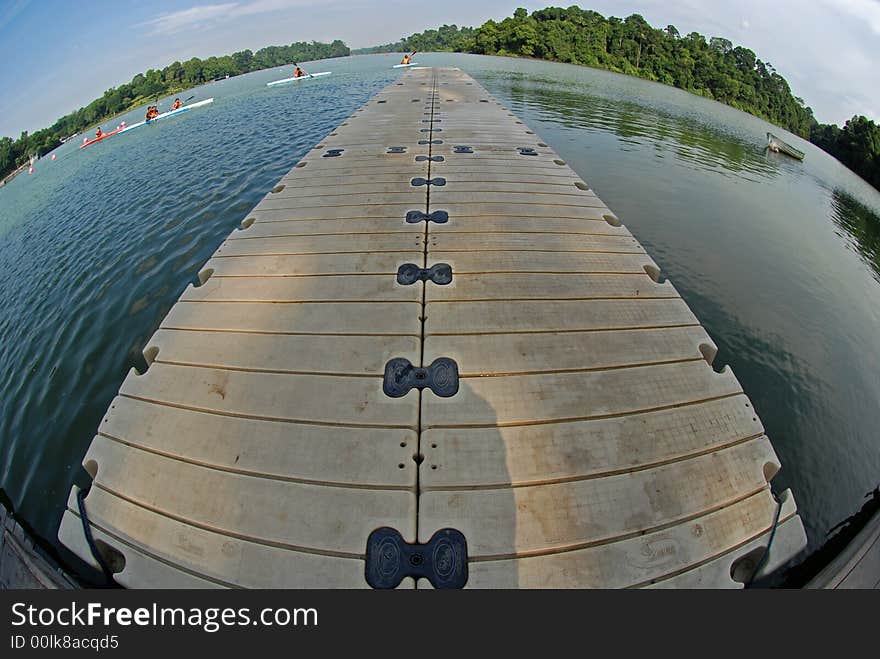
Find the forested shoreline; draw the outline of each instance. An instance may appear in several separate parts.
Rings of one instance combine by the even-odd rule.
[[[880,190],[880,126],[863,116],[855,116],[842,127],[818,123],[804,100],[793,95],[787,82],[770,63],[760,60],[754,52],[720,37],[707,38],[695,32],[682,36],[673,24],[661,29],[652,27],[638,14],[621,19],[574,7],[564,8],[551,7],[530,13],[518,8],[512,16],[498,22],[491,20],[476,28],[446,25],[404,38],[400,42],[359,49],[355,53],[398,51],[449,51],[491,55],[530,57],[600,68],[670,85],[733,106],[806,138],[835,157]],[[32,135],[23,132],[19,138],[0,137],[0,180],[35,155],[41,156],[57,147],[64,138],[161,95],[174,93],[219,78],[307,60],[346,56],[353,52],[338,39],[330,44],[299,42],[286,46],[270,46],[253,53],[249,49],[221,57],[175,62],[165,68],[136,75],[130,82],[108,90],[103,96]]]
[[[498,22],[490,20],[477,28],[446,25],[404,38],[397,44],[387,44],[401,51],[449,51],[491,55],[529,57],[599,68],[663,83],[727,104],[782,127],[809,140],[835,157],[875,187],[880,189],[880,126],[863,116],[855,116],[842,127],[818,123],[804,100],[793,95],[787,82],[770,63],[760,60],[754,52],[720,37],[707,38],[695,32],[682,36],[673,24],[659,29],[648,24],[642,16],[635,14],[624,19],[609,17],[573,6],[568,8],[549,7],[529,13],[524,9],[517,9],[513,16]]]
[[[268,46],[257,51],[245,50],[221,57],[193,58],[183,63],[176,61],[160,70],[152,69],[134,76],[131,82],[107,90],[102,96],[82,108],[62,117],[51,126],[31,134],[24,131],[17,140],[7,137],[0,137],[0,180],[27,162],[34,155],[41,156],[58,147],[62,140],[100,122],[153,100],[158,96],[176,93],[217,79],[297,62],[348,56],[351,50],[339,39],[329,44],[316,42],[298,42],[285,46]]]

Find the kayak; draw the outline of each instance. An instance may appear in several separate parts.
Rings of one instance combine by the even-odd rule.
[[[101,137],[92,138],[92,139],[84,141],[79,147],[80,150],[94,143],[99,142],[120,132],[123,130],[120,126],[114,130],[109,132],[103,133]]]
[[[326,71],[328,72],[319,72],[298,77],[292,77],[278,80],[267,83],[267,86],[272,86],[290,82],[300,81],[301,80],[329,75],[333,72]]]
[[[403,64],[398,64],[393,66],[392,68],[403,68],[420,65],[418,63],[414,62],[413,63]]]
[[[123,133],[144,125],[153,123],[162,119],[180,114],[189,110],[209,104],[213,102],[213,97],[205,100],[183,106],[175,110],[171,110],[160,114],[156,117],[150,120],[146,120],[123,127],[119,132]]]

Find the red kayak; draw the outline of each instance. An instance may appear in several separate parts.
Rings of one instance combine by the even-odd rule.
[[[93,138],[89,140],[84,141],[82,145],[78,148],[82,149],[90,145],[103,140],[120,132],[124,128],[121,126],[116,129],[112,131],[104,133],[99,137]]]

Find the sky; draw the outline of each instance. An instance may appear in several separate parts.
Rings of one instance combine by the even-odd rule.
[[[521,6],[531,11],[546,6],[569,6],[570,2],[511,0],[449,0],[427,3],[408,0],[107,0],[0,0],[0,135],[18,136],[22,130],[32,131],[51,125],[54,121],[149,68],[161,68],[175,61],[302,41],[341,39],[353,48],[393,42],[402,37],[444,24],[478,26],[489,18],[502,19]],[[794,94],[805,99],[820,122],[841,124],[857,113],[880,121],[880,72],[875,63],[880,49],[880,0],[587,0],[578,6],[621,18],[636,12],[657,28],[673,23],[683,35],[696,30],[707,37],[722,36],[750,49],[787,79]]]

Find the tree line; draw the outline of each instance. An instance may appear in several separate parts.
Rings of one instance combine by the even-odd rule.
[[[754,52],[720,37],[706,38],[695,31],[683,36],[672,24],[660,30],[648,24],[642,16],[635,14],[623,19],[603,16],[597,12],[573,6],[568,8],[551,7],[529,13],[524,9],[517,9],[513,16],[498,22],[491,20],[476,28],[447,25],[403,38],[396,50],[451,51],[491,55],[531,57],[605,69],[670,85],[727,104],[780,126],[807,139],[837,158],[880,190],[880,126],[862,116],[855,116],[842,128],[818,123],[804,100],[793,95],[787,82],[770,63],[760,60]]]
[[[245,50],[221,57],[193,58],[185,62],[176,61],[160,70],[151,69],[134,76],[131,82],[109,89],[99,98],[71,113],[62,117],[51,126],[30,134],[23,132],[17,140],[7,137],[0,137],[0,179],[29,161],[32,156],[41,156],[59,146],[62,140],[100,122],[152,100],[158,96],[171,94],[218,79],[296,62],[348,56],[351,51],[343,41],[336,40],[329,44],[316,42],[297,42],[284,46],[268,46],[257,51]]]

